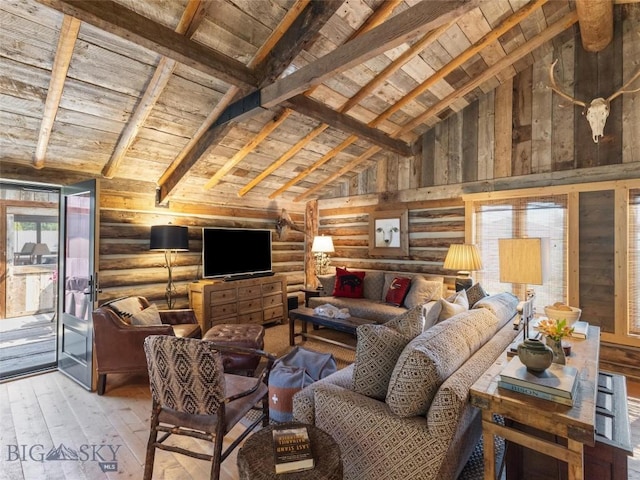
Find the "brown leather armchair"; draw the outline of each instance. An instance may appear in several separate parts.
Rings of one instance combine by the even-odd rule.
[[[96,368],[98,376],[97,391],[99,395],[104,394],[106,386],[106,376],[110,373],[125,373],[130,374],[147,372],[147,365],[143,346],[145,338],[150,335],[167,335],[179,337],[201,338],[201,331],[194,313],[192,309],[164,310],[158,311],[162,325],[133,325],[131,318],[151,306],[145,297],[125,297],[108,302],[93,311],[94,345]]]

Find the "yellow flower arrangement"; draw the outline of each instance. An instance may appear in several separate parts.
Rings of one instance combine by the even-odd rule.
[[[562,319],[557,321],[553,319],[542,319],[538,324],[538,331],[547,337],[551,338],[553,340],[558,341],[565,337],[570,335],[575,329],[566,325],[566,319]]]

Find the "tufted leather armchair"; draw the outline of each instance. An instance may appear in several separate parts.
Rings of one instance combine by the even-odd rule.
[[[150,335],[167,335],[179,337],[201,338],[201,330],[194,313],[192,309],[160,310],[159,313],[162,325],[131,325],[131,316],[148,308],[150,304],[146,298],[133,296],[113,300],[102,305],[93,311],[94,345],[96,368],[98,376],[97,393],[101,396],[105,391],[107,374],[113,373],[126,374],[147,373],[147,365],[143,346],[145,338]]]

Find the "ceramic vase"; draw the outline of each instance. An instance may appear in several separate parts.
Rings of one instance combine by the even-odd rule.
[[[553,363],[562,364],[562,365],[566,364],[566,358],[562,344],[562,340],[555,340],[549,337],[545,337],[546,339],[546,345],[552,349],[553,355]]]
[[[528,369],[534,372],[541,372],[548,368],[553,361],[554,357],[553,350],[538,339],[527,339],[518,345],[518,349],[517,349],[520,360]]]

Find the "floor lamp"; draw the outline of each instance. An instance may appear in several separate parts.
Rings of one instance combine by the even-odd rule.
[[[177,251],[189,251],[188,238],[188,228],[183,226],[170,225],[151,226],[150,239],[150,250],[160,250],[164,251],[165,259],[165,266],[168,271],[168,281],[165,295],[169,309],[173,309],[174,300],[174,296],[176,289],[173,283],[172,272],[172,263],[174,263],[177,257]]]
[[[500,282],[521,284],[525,286],[530,285],[543,285],[546,280],[549,267],[549,238],[516,238],[514,239],[499,239],[499,258]],[[529,323],[533,318],[534,312],[533,303],[535,296],[534,290],[527,287],[524,300],[519,308],[522,321],[524,321],[524,338],[529,339]]]
[[[457,270],[457,276],[455,281],[456,291],[465,290],[473,285],[473,280],[470,275],[471,271],[482,270],[482,263],[480,255],[476,245],[472,244],[451,244],[444,261],[443,268],[453,270]]]

